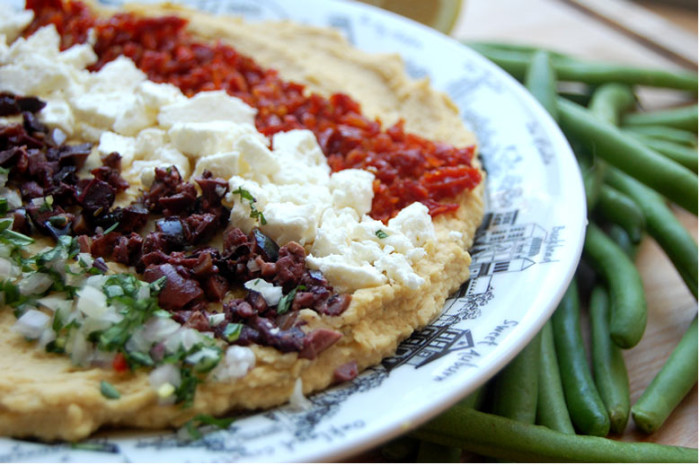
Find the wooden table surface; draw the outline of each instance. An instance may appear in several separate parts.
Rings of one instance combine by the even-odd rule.
[[[569,0],[466,0],[452,36],[460,39],[516,42],[543,46],[585,58],[641,65],[681,69],[683,65],[673,58],[660,53],[638,38],[586,12]],[[624,353],[630,377],[632,403],[636,401],[675,346],[698,310],[698,305],[665,255],[652,239],[646,238],[642,243],[636,263],[641,272],[648,301],[649,320],[647,330],[639,345]],[[697,59],[698,10],[671,6],[669,2],[606,0],[609,5],[616,2],[624,13],[639,13],[636,8],[643,8],[642,14],[654,13],[660,16],[650,35],[678,37],[674,45],[686,51]],[[617,439],[628,441],[647,441],[698,448],[698,395],[696,386],[657,434],[647,435],[636,430],[631,419],[625,433]],[[678,93],[644,89],[639,96],[645,108],[658,108],[686,102],[688,97]],[[678,216],[697,239],[698,226],[697,217],[676,208]],[[361,462],[379,462],[383,460],[377,449],[349,460]]]

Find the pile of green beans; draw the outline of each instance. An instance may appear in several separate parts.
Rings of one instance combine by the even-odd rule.
[[[656,432],[698,381],[698,343],[697,314],[689,316],[689,329],[637,402],[631,402],[629,378],[622,351],[636,346],[644,336],[647,319],[646,299],[642,279],[633,261],[642,238],[650,237],[661,247],[696,300],[698,281],[698,245],[673,213],[671,203],[696,215],[698,210],[698,73],[633,67],[606,63],[591,63],[563,54],[522,45],[466,42],[520,81],[556,121],[571,144],[582,172],[589,216],[582,257],[576,274],[551,318],[529,345],[490,381],[442,415],[384,447],[383,453],[391,461],[458,462],[470,457],[533,462],[698,462],[698,449],[641,442],[618,441],[607,437],[624,433],[631,420],[642,433]],[[636,92],[639,86],[650,86],[688,93],[688,104],[652,112],[639,109]],[[587,84],[588,94],[569,94],[562,90],[564,81]],[[585,317],[590,338],[586,345],[581,323]]]

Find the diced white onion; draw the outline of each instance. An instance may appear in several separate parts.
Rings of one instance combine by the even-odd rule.
[[[247,263],[246,264],[247,269],[251,272],[255,272],[260,270],[260,267],[258,263],[253,259],[249,259]]]
[[[256,362],[255,353],[249,347],[235,346],[229,346],[224,357],[214,369],[210,375],[214,380],[223,381],[240,378],[244,376],[254,367]]]
[[[78,366],[87,366],[89,357],[91,356],[92,346],[87,340],[85,336],[82,332],[77,331],[72,333],[72,337],[66,348],[70,355],[72,363]]]
[[[217,326],[226,320],[226,315],[223,313],[218,313],[209,316],[209,321],[211,326]]]
[[[144,334],[143,333],[145,339],[150,342],[161,342],[173,334],[181,328],[180,324],[170,318],[158,317],[152,317],[144,325],[142,329]]]
[[[86,268],[90,268],[95,261],[95,260],[89,253],[85,252],[80,252],[76,258],[78,260],[84,263]]]
[[[192,365],[196,365],[203,360],[210,359],[214,359],[219,357],[219,353],[214,349],[210,347],[203,347],[203,348],[192,354],[186,357],[186,362]]]
[[[159,366],[149,373],[149,382],[153,388],[158,389],[162,384],[168,383],[176,387],[178,387],[181,383],[181,377],[179,369],[173,364],[168,363]]]
[[[32,295],[41,294],[48,290],[53,285],[53,279],[48,274],[37,272],[30,274],[20,281],[19,286],[19,290],[22,295]]]
[[[172,405],[175,401],[174,391],[181,383],[181,377],[180,372],[176,366],[172,364],[164,364],[154,369],[149,375],[149,381],[153,389],[157,392],[159,405]]]
[[[182,327],[165,339],[164,343],[167,353],[173,353],[177,351],[181,348],[187,351],[189,351],[193,346],[202,341],[202,334],[191,328],[186,328]]]
[[[13,271],[14,267],[11,261],[8,260],[0,257],[0,277],[4,278],[8,278],[13,276]]]
[[[41,298],[37,300],[37,304],[50,310],[55,312],[58,311],[68,311],[72,306],[72,301],[68,299],[66,294],[62,293],[54,293],[47,296]]]
[[[311,401],[306,398],[303,393],[303,386],[301,378],[297,378],[294,388],[289,400],[289,405],[293,410],[297,411],[301,411],[310,409],[313,405]]]
[[[85,281],[85,287],[89,286],[101,290],[109,276],[105,275],[97,275],[92,275],[88,277]]]
[[[20,208],[22,205],[22,201],[19,192],[13,189],[8,189],[3,193],[3,197],[7,200],[8,204],[8,209],[13,210]]]
[[[283,295],[283,291],[282,287],[274,285],[260,278],[251,280],[244,283],[244,287],[250,290],[260,293],[263,297],[268,305],[272,306],[276,306],[279,302]]]
[[[107,309],[106,295],[99,290],[91,286],[85,286],[77,292],[78,300],[77,298],[76,308],[81,312],[87,316],[99,319],[104,315]]]
[[[137,296],[136,295],[137,300],[145,300],[149,298],[150,296],[150,289],[149,285],[144,283],[139,287],[138,291]]]
[[[38,345],[43,348],[48,344],[56,339],[56,334],[54,330],[50,327],[45,327],[42,332],[38,340]]]
[[[47,328],[51,319],[47,314],[35,309],[29,309],[13,324],[12,329],[13,331],[20,334],[26,338],[33,340],[40,338],[45,328]]]

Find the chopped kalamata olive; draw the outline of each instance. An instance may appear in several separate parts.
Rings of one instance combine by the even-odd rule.
[[[333,377],[335,382],[340,383],[350,381],[356,378],[359,375],[357,363],[355,361],[351,361],[344,364],[340,366],[334,370]]]
[[[93,177],[85,186],[81,186],[80,192],[77,198],[78,203],[83,207],[83,213],[95,217],[108,212],[114,202],[115,196],[115,190],[107,183]]]
[[[156,221],[156,229],[163,234],[163,238],[168,242],[168,250],[180,250],[186,246],[189,242],[188,238],[189,234],[186,226],[180,218],[176,217],[169,217]]]
[[[324,328],[318,328],[305,335],[303,343],[303,348],[299,354],[300,358],[305,358],[311,360],[315,359],[319,354],[337,342],[342,336],[342,334],[336,331]]]
[[[35,97],[30,97],[18,96],[5,92],[0,94],[0,116],[9,116],[18,115],[24,112],[35,113],[39,111],[45,107],[46,103]]]
[[[279,255],[279,245],[266,235],[258,228],[254,228],[252,231],[257,247],[256,251],[261,254],[263,259],[268,262],[277,262]]]
[[[202,298],[204,294],[203,291],[196,280],[186,277],[179,273],[176,267],[168,263],[160,265],[152,265],[146,268],[144,275],[144,279],[148,282],[153,282],[163,277],[167,278],[163,289],[159,294],[159,303],[163,308],[171,310],[178,310],[186,308],[194,301]]]

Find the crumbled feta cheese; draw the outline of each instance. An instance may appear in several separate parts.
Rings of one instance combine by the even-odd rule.
[[[59,37],[54,27],[46,27],[39,30],[29,37],[17,39],[10,47],[6,57],[6,63],[0,69],[0,90],[20,95],[40,96],[55,89],[68,88],[71,84],[71,67],[59,61]]]
[[[65,133],[68,135],[72,135],[74,130],[75,120],[71,107],[62,97],[58,96],[57,98],[45,98],[43,99],[46,105],[38,114],[40,121],[46,125],[52,127],[58,127]]]
[[[258,138],[250,134],[245,134],[235,141],[235,149],[240,155],[240,174],[245,177],[247,173],[251,173],[254,180],[260,179],[263,176],[267,177],[279,171],[280,169],[280,164],[266,145]]]
[[[144,103],[147,107],[155,110],[159,113],[162,107],[186,100],[185,95],[174,85],[166,83],[157,83],[147,80],[138,84],[136,91],[141,96]]]
[[[335,254],[322,257],[307,255],[307,264],[311,267],[320,270],[329,281],[333,284],[335,288],[342,292],[351,292],[357,289],[375,287],[387,282],[387,277],[380,272],[377,268],[368,263],[354,264],[349,261],[353,258],[346,255]]]
[[[364,170],[354,169],[347,169],[332,174],[330,178],[330,185],[332,194],[333,204],[335,208],[351,207],[361,216],[369,213],[372,205],[374,174]]]
[[[29,10],[17,10],[10,8],[9,11],[5,10],[1,16],[0,14],[0,34],[6,36],[7,42],[13,42],[29,24],[30,24],[34,17],[33,11]]]
[[[178,123],[186,123],[220,121],[228,121],[235,124],[245,124],[254,126],[256,110],[237,98],[229,96],[225,91],[200,92],[191,98],[172,103],[161,108],[158,118],[159,125],[169,128]]]
[[[178,122],[172,125],[168,131],[168,135],[174,146],[183,153],[195,157],[200,157],[221,152],[226,152],[234,150],[235,141],[247,133],[256,132],[254,127],[223,120],[214,120],[209,122]]]
[[[201,175],[206,169],[218,177],[225,179],[229,179],[240,172],[239,166],[240,154],[234,151],[226,152],[216,153],[199,158],[196,163],[194,171],[194,175],[197,176]]]
[[[95,63],[98,58],[92,47],[86,44],[76,44],[65,50],[59,54],[59,60],[63,63],[77,69],[83,69]]]
[[[136,153],[136,140],[130,137],[126,137],[109,131],[106,131],[101,134],[97,149],[100,155],[106,156],[114,152],[118,152],[121,156],[122,166],[130,166]]]
[[[313,204],[299,205],[289,202],[270,202],[264,208],[264,215],[266,223],[259,228],[267,235],[280,244],[285,244],[294,240],[302,245],[310,243],[314,240],[316,229],[316,217]]]
[[[395,228],[403,233],[416,247],[424,245],[427,241],[435,240],[435,234],[434,227],[426,205],[416,202],[404,208],[393,218],[389,220],[388,224],[390,228]]]

